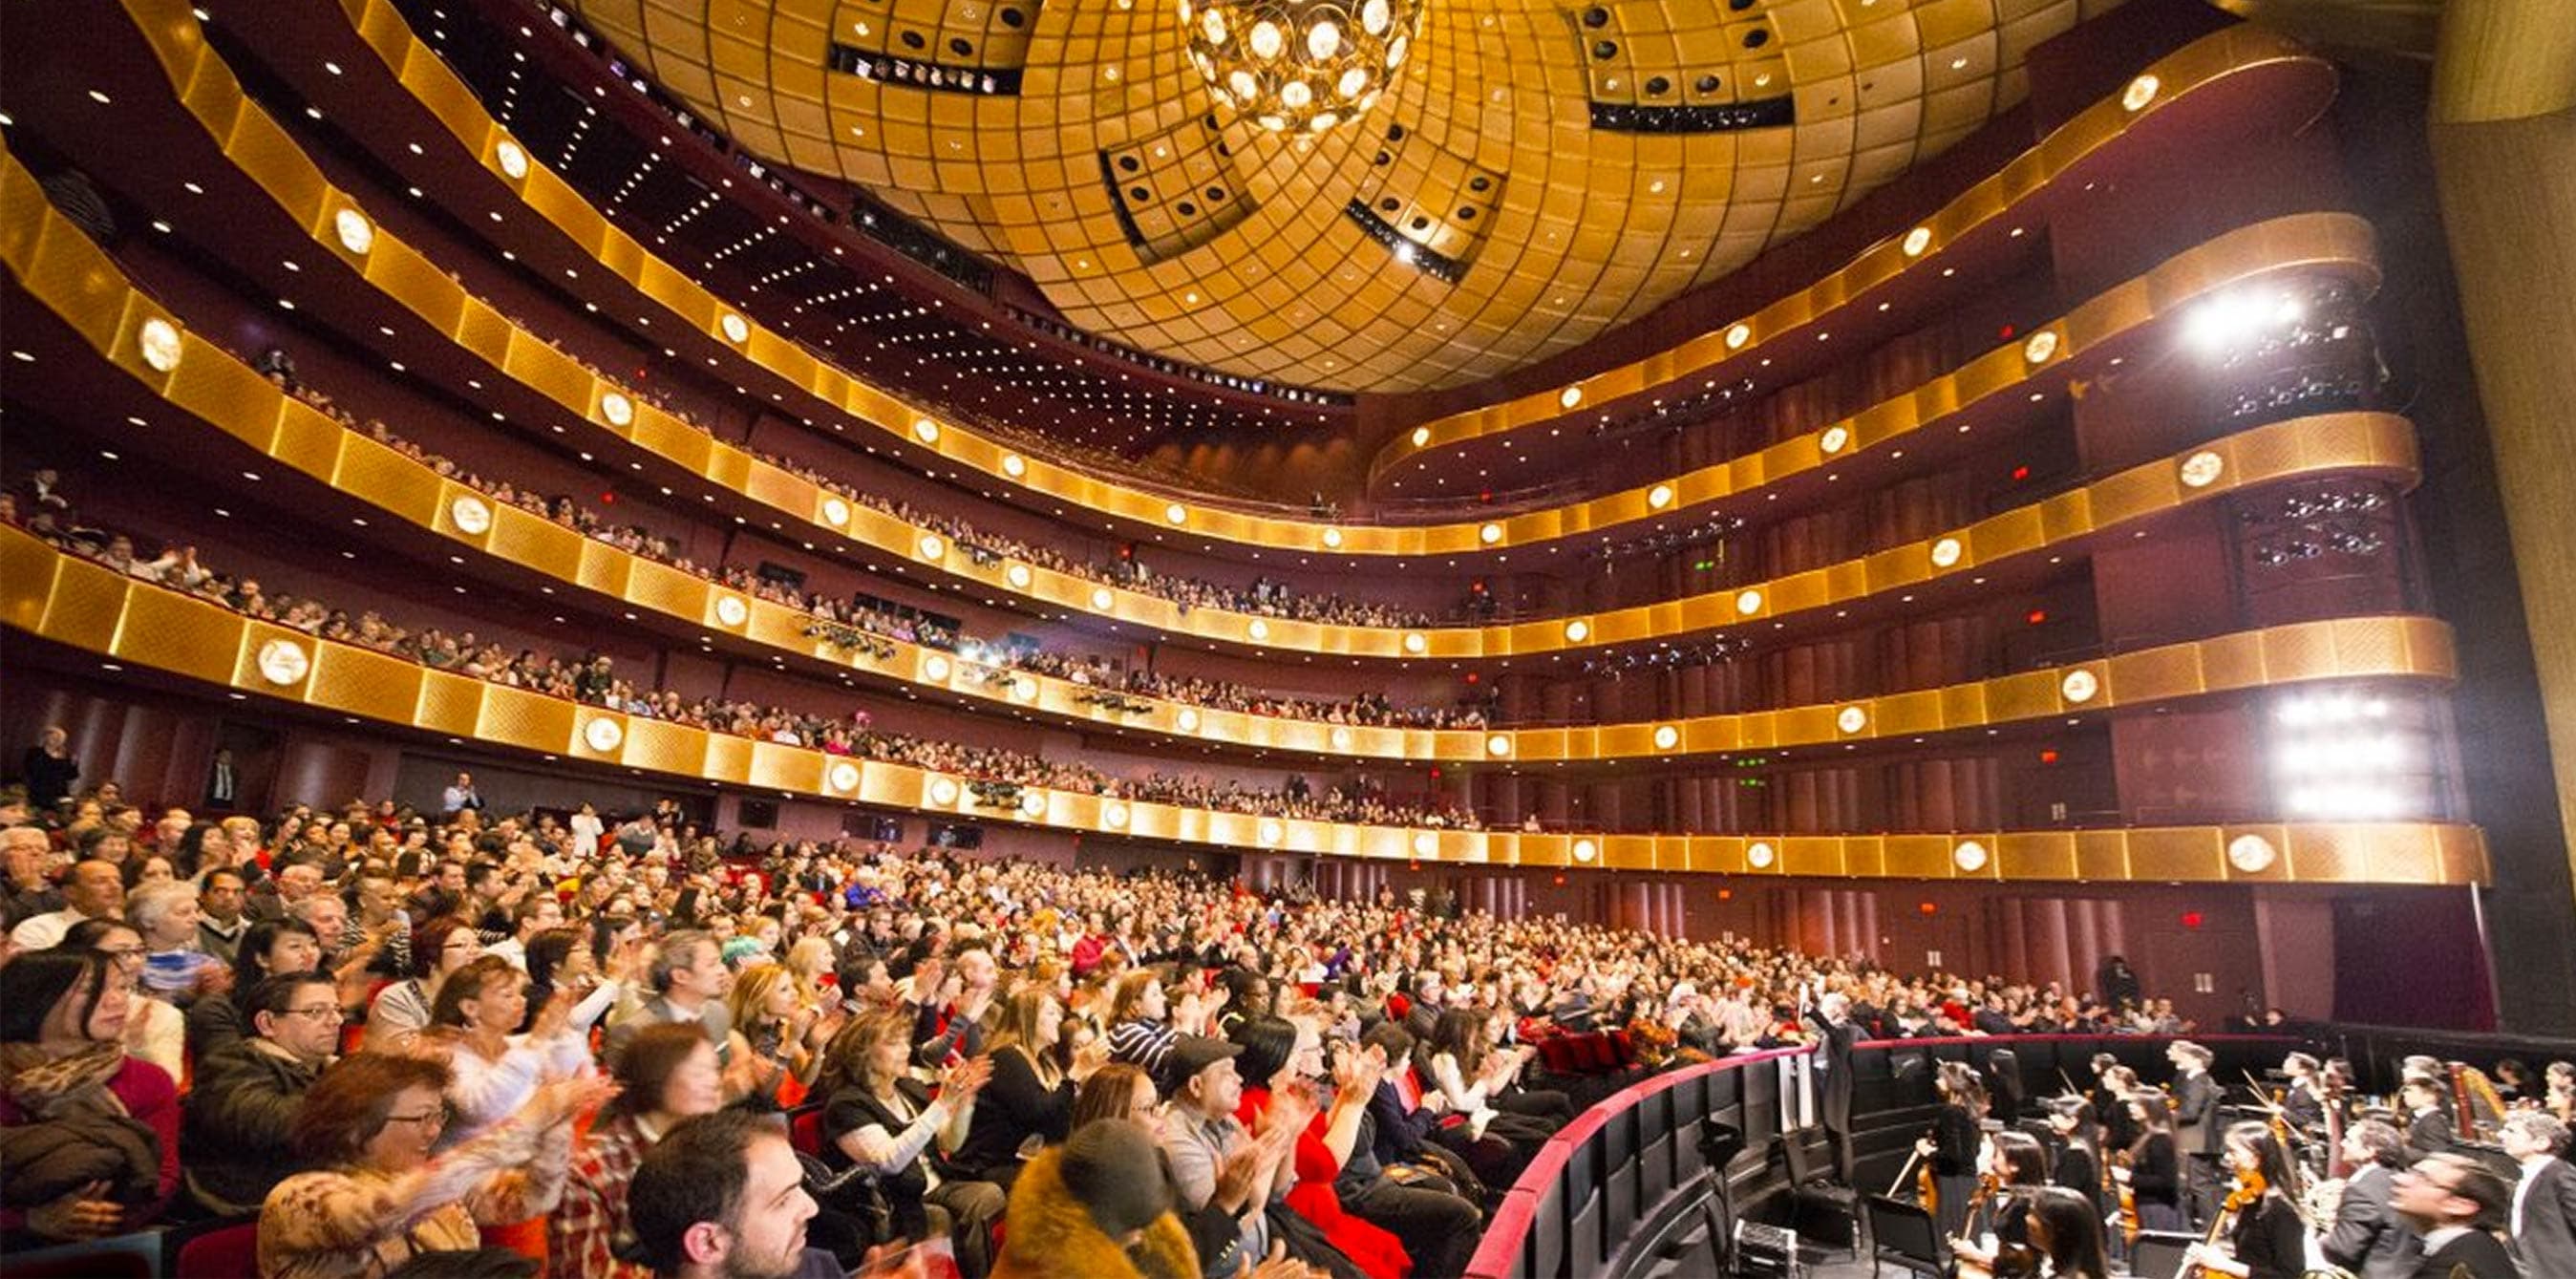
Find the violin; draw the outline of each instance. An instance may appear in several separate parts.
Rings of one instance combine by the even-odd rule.
[[[2230,1231],[2239,1215],[2259,1202],[2269,1188],[2268,1183],[2259,1170],[2237,1173],[2234,1187],[2212,1220],[2203,1244],[2204,1249],[2214,1247],[2220,1237]],[[2175,1279],[2199,1279],[2209,1273],[2198,1261],[2186,1260],[2176,1274]]]

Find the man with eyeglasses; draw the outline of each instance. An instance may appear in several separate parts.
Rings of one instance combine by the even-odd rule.
[[[2501,1223],[2510,1196],[2503,1179],[2472,1158],[2453,1153],[2429,1155],[2395,1177],[2392,1190],[2392,1207],[2417,1225],[2423,1233],[2423,1254],[2415,1273],[2418,1279],[2517,1279],[2521,1273],[2493,1229]]]
[[[252,1034],[205,1055],[197,1064],[193,1088],[185,1100],[184,1149],[188,1150],[187,1185],[192,1198],[212,1213],[227,1215],[256,1211],[271,1188],[303,1167],[289,1136],[305,1093],[334,1058],[344,1015],[332,980],[309,971],[265,977],[240,995],[239,1004],[251,1017]]]

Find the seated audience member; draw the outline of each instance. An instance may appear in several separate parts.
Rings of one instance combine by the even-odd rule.
[[[746,1055],[755,1063],[758,1092],[781,1108],[801,1104],[822,1065],[824,1049],[846,1020],[836,1001],[826,1009],[781,963],[751,963],[736,974],[726,997],[735,1055]]]
[[[11,931],[10,940],[20,952],[43,950],[58,944],[72,926],[84,920],[117,918],[123,911],[125,888],[120,869],[112,862],[93,859],[75,863],[60,889],[64,906],[59,910],[29,917]]]
[[[290,1133],[304,1095],[335,1056],[344,1014],[331,981],[306,971],[264,978],[241,992],[237,1002],[250,1016],[252,1033],[198,1059],[192,1090],[184,1100],[186,1148],[192,1153],[185,1170],[188,1192],[198,1208],[217,1217],[254,1213],[277,1183],[298,1168]]]
[[[612,1019],[606,1037],[606,1050],[613,1059],[626,1038],[645,1025],[684,1021],[699,1024],[728,1072],[728,1097],[738,1097],[751,1091],[750,1062],[737,1060],[731,1049],[730,1015],[724,1000],[733,976],[721,959],[721,943],[712,933],[682,927],[662,937],[647,972],[654,993],[628,1013]]]
[[[258,921],[245,929],[237,956],[233,990],[227,995],[200,999],[186,1012],[185,1031],[189,1051],[200,1061],[234,1044],[250,1033],[250,1015],[239,1006],[239,999],[267,976],[316,972],[321,958],[321,946],[312,928],[298,919]]]
[[[519,1223],[553,1208],[560,1195],[570,1155],[573,1118],[613,1095],[614,1085],[593,1076],[553,1082],[539,1090],[528,1107],[474,1139],[432,1155],[445,1119],[449,1071],[442,1063],[415,1056],[362,1051],[331,1066],[308,1091],[292,1130],[297,1155],[312,1169],[287,1178],[270,1191],[259,1220],[257,1258],[262,1279],[329,1279],[376,1275],[419,1252],[469,1250],[480,1246],[479,1227]]]
[[[823,1205],[864,1228],[877,1205],[882,1205],[888,1237],[912,1240],[943,1236],[955,1239],[960,1269],[971,1279],[979,1279],[990,1269],[987,1244],[991,1223],[1002,1215],[1003,1193],[985,1181],[939,1177],[929,1156],[938,1143],[956,1147],[965,1135],[961,1121],[991,1074],[990,1058],[965,1059],[945,1069],[936,1098],[926,1096],[903,1075],[911,1050],[912,1013],[897,1009],[866,1013],[835,1038],[817,1090],[824,1094],[822,1163],[840,1182],[822,1195]]]
[[[600,1111],[572,1163],[559,1208],[548,1219],[549,1272],[558,1279],[641,1279],[652,1272],[638,1263],[617,1259],[614,1245],[629,1230],[628,1189],[645,1151],[681,1121],[717,1111],[724,1102],[715,1051],[694,1026],[667,1024],[639,1029],[627,1042],[613,1074],[622,1092]]]
[[[1286,1207],[1320,1231],[1327,1242],[1372,1279],[1402,1279],[1414,1264],[1396,1235],[1345,1209],[1335,1185],[1343,1181],[1360,1146],[1368,1102],[1386,1065],[1381,1057],[1363,1052],[1345,1062],[1319,1113],[1310,1100],[1326,1067],[1319,1033],[1309,1019],[1262,1015],[1237,1023],[1230,1037],[1245,1050],[1234,1064],[1244,1080],[1236,1117],[1250,1129],[1269,1125],[1274,1099],[1305,1102],[1280,1120],[1300,1124],[1293,1155],[1294,1180],[1285,1196]],[[1361,1175],[1374,1171],[1373,1152]]]
[[[531,1020],[561,988],[573,991],[578,998],[568,1019],[573,1030],[586,1037],[605,1014],[615,1007],[625,992],[636,952],[633,944],[621,944],[612,949],[609,961],[603,966],[584,928],[554,928],[538,935],[527,946],[525,970],[529,975],[528,1003]]]
[[[804,1187],[803,1166],[778,1125],[736,1108],[680,1122],[642,1156],[628,1190],[628,1212],[636,1258],[664,1279],[842,1279],[848,1271],[828,1251],[807,1247],[808,1225],[819,1209]]]
[[[223,963],[200,948],[199,889],[185,880],[146,884],[128,893],[125,918],[141,936],[145,949],[141,986],[146,993],[183,1010],[213,986],[231,980]]]
[[[1069,1132],[1072,1102],[1078,1083],[1106,1060],[1106,1042],[1095,1041],[1068,1070],[1057,1057],[1065,1022],[1064,1008],[1048,988],[1031,982],[999,1005],[999,1018],[990,1040],[992,1076],[976,1100],[966,1137],[951,1160],[965,1176],[1007,1188],[1034,1144],[1061,1142]]]
[[[420,927],[413,942],[413,970],[411,976],[385,986],[369,1006],[363,1047],[370,1052],[406,1052],[420,1033],[430,1027],[439,991],[448,977],[483,956],[480,939],[467,920],[452,915],[435,918]]]
[[[1140,969],[1122,974],[1113,987],[1105,1023],[1109,1028],[1110,1060],[1140,1066],[1160,1086],[1170,1082],[1162,1077],[1170,1047],[1179,1032],[1172,1024],[1161,974],[1152,969]]]
[[[187,1042],[184,1015],[165,1001],[144,992],[141,983],[145,962],[144,940],[138,930],[120,919],[91,919],[75,924],[64,936],[61,948],[92,950],[108,957],[118,978],[134,989],[124,1038],[131,1054],[160,1068],[175,1081],[187,1078]]]
[[[1005,1220],[1004,1247],[994,1266],[994,1279],[1193,1279],[1204,1274],[1230,1275],[1235,1271],[1203,1267],[1175,1209],[1179,1198],[1151,1132],[1131,1120],[1105,1120],[1087,1125],[1064,1144],[1039,1153],[1013,1188]]]
[[[2421,1279],[2514,1279],[2521,1274],[2504,1243],[2493,1232],[2503,1223],[2511,1195],[2503,1179],[2470,1156],[2447,1152],[2427,1156],[2397,1175],[2392,1189],[2392,1207],[2416,1226],[2422,1237],[2422,1255],[2415,1273]]]
[[[43,829],[33,825],[12,825],[0,831],[0,857],[5,857],[5,886],[0,886],[0,922],[12,931],[32,918],[64,909],[63,895],[48,877],[48,865],[53,856],[50,841]]]
[[[251,922],[245,912],[246,882],[241,872],[230,867],[204,871],[199,878],[200,891],[197,948],[228,965],[234,962],[239,945]]]
[[[465,1143],[526,1105],[539,1087],[550,1080],[591,1073],[593,1060],[586,1041],[568,1027],[572,992],[560,991],[535,1016],[526,1034],[513,1033],[527,1016],[527,977],[501,957],[483,955],[451,974],[441,984],[425,1040],[441,1048],[452,1077],[446,1093],[450,1115],[440,1146]]]
[[[60,949],[17,956],[0,969],[0,1167],[6,1168],[6,1208],[0,1208],[0,1236],[42,1244],[92,1239],[146,1226],[156,1220],[179,1184],[181,1118],[173,1079],[166,1071],[126,1052],[123,1039],[134,1002],[128,975],[111,958],[90,950]]]
[[[1228,1275],[1255,1258],[1268,1257],[1272,1239],[1267,1207],[1287,1190],[1296,1141],[1305,1124],[1287,1122],[1304,1102],[1297,1097],[1274,1103],[1271,1113],[1277,1120],[1256,1139],[1236,1118],[1244,1089],[1235,1063],[1244,1048],[1226,1040],[1192,1035],[1179,1038],[1172,1047],[1171,1068],[1177,1084],[1163,1118],[1161,1142],[1170,1165],[1180,1208],[1187,1212],[1213,1211],[1238,1223],[1230,1246],[1208,1247],[1203,1233],[1200,1257],[1206,1271]]]

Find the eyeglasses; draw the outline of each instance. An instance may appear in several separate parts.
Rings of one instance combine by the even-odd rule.
[[[386,1124],[423,1125],[435,1128],[443,1128],[449,1119],[447,1113],[443,1108],[424,1112],[416,1115],[400,1116],[389,1115],[386,1120]]]
[[[290,1008],[285,1011],[291,1014],[335,1021],[345,1020],[347,1013],[336,1004],[321,1004],[311,1006]]]

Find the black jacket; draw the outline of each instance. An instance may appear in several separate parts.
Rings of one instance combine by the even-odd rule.
[[[2223,1089],[2205,1072],[2175,1079],[2174,1088],[2176,1099],[2174,1121],[2178,1149],[2183,1155],[2216,1153],[2219,1148],[2222,1125],[2217,1120]]]
[[[2446,1242],[2440,1249],[2423,1255],[2414,1273],[2415,1279],[2451,1279],[2456,1269],[2463,1270],[2472,1279],[2520,1279],[2521,1275],[2505,1245],[2485,1231],[2472,1229]],[[2531,1279],[2557,1279],[2554,1275],[2537,1270],[2527,1272]]]
[[[2377,1165],[2358,1171],[2347,1180],[2335,1220],[2320,1244],[2326,1260],[2356,1273],[2362,1279],[2405,1279],[2413,1274],[2421,1256],[2421,1239],[2411,1225],[2395,1215],[2391,1207],[2392,1173]]]
[[[2298,1279],[2306,1273],[2306,1238],[2303,1223],[2289,1200],[2276,1193],[2267,1193],[2238,1215],[2231,1236],[2234,1259],[2249,1268],[2251,1279]]]
[[[2531,1184],[2525,1194],[2517,1228],[2513,1232],[2513,1250],[2527,1276],[2576,1276],[2576,1167],[2562,1157],[2552,1157],[2527,1176]]]
[[[304,1166],[294,1154],[288,1131],[319,1071],[260,1040],[246,1039],[202,1056],[196,1068],[193,1087],[184,1102],[183,1148],[187,1153],[187,1183],[191,1196],[218,1216],[257,1210],[274,1186]]]

